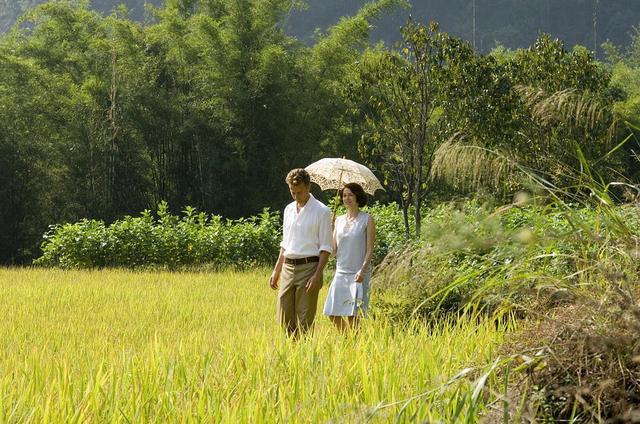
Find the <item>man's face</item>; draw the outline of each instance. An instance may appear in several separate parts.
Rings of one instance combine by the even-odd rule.
[[[289,184],[289,188],[292,198],[297,202],[302,203],[307,201],[308,199],[310,191],[310,186],[303,183],[295,185]]]

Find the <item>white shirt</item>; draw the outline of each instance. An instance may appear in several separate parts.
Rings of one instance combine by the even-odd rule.
[[[320,251],[332,252],[332,241],[331,212],[329,208],[315,198],[310,193],[310,198],[302,209],[298,213],[295,201],[289,204],[285,209],[283,219],[283,237],[280,247],[284,249],[284,257],[294,259],[320,255]]]

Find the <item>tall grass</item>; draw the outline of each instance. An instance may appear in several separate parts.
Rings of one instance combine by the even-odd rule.
[[[559,188],[552,177],[511,162],[527,180],[531,193],[499,208],[470,201],[455,205],[441,205],[427,214],[421,241],[396,254],[388,256],[377,274],[384,292],[377,297],[380,306],[396,317],[419,316],[433,320],[451,313],[491,312],[498,316],[506,311],[529,319],[522,334],[516,336],[505,352],[535,351],[539,353],[533,366],[528,359],[516,382],[506,389],[504,415],[508,421],[514,414],[535,422],[637,422],[640,412],[637,408],[640,397],[640,344],[638,340],[640,299],[640,204],[637,197],[640,187],[626,180],[608,183],[598,176],[576,142],[574,148],[579,168],[558,175],[569,185]],[[622,204],[620,199],[625,190],[637,198],[635,203]],[[570,170],[569,165],[558,163],[559,171]],[[624,145],[625,140],[604,157]],[[508,376],[509,367],[500,371]]]
[[[275,321],[275,294],[267,288],[267,270],[242,273],[139,273],[120,271],[81,271],[0,269],[0,309],[4,315],[0,325],[0,422],[336,422],[434,420],[476,422],[485,400],[486,389],[493,381],[484,379],[505,333],[505,326],[489,321],[451,320],[429,328],[419,324],[401,329],[380,318],[367,319],[359,333],[344,337],[319,316],[315,334],[296,343],[287,339]]]
[[[622,205],[612,192],[612,188],[640,189],[632,184],[619,182],[605,183],[592,171],[577,145],[581,169],[563,177],[574,184],[560,189],[543,176],[517,164],[513,165],[529,178],[530,192],[521,192],[516,195],[513,203],[497,207],[489,202],[482,204],[478,200],[441,204],[426,213],[423,233],[420,241],[388,256],[377,273],[379,283],[390,292],[393,301],[381,304],[394,314],[403,316],[419,314],[427,317],[434,313],[480,309],[535,312],[544,301],[550,306],[569,297],[602,297],[618,279],[617,274],[635,275],[640,257],[640,203]]]

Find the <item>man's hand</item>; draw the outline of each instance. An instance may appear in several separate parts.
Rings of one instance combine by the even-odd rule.
[[[278,289],[278,283],[280,275],[280,273],[275,270],[274,270],[271,275],[269,280],[269,284],[272,289],[274,290]]]
[[[280,251],[278,259],[274,267],[271,275],[269,279],[269,286],[274,290],[278,289],[278,284],[283,265],[285,260],[284,253],[284,249],[280,247]]]
[[[314,290],[319,289],[321,283],[320,278],[321,277],[315,274],[308,280],[308,281],[306,285],[306,292],[310,292]]]
[[[357,283],[361,283],[363,282],[365,273],[360,270],[356,273],[355,278],[355,282]]]

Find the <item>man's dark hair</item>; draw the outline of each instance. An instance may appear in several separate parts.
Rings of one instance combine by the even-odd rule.
[[[301,168],[297,168],[292,170],[287,174],[286,178],[286,182],[291,185],[297,185],[301,184],[308,185],[310,184],[310,175],[305,169]]]

